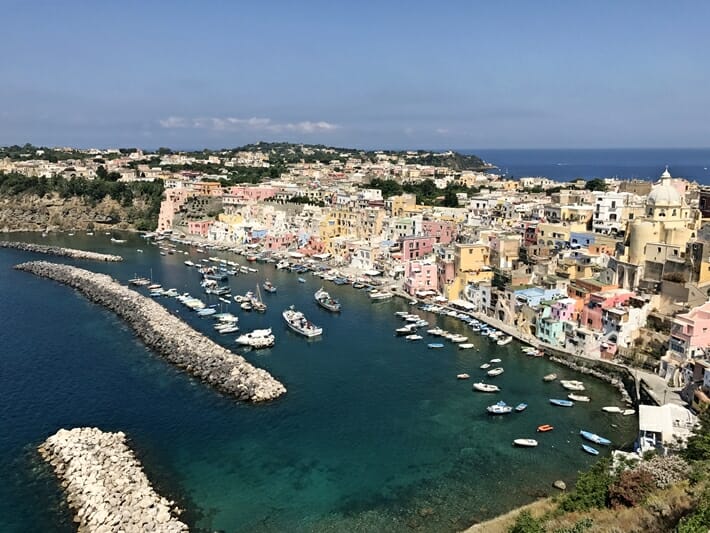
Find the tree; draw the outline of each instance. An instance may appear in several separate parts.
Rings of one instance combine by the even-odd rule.
[[[106,169],[103,165],[101,165],[97,168],[96,173],[97,180],[98,179],[106,180],[107,179],[108,173]]]
[[[458,207],[459,205],[457,194],[452,188],[447,188],[445,194],[442,205],[446,207]]]
[[[574,491],[568,494],[562,501],[560,507],[565,511],[581,511],[596,508],[602,508],[606,505],[608,494],[608,488],[614,480],[609,471],[610,462],[608,458],[605,458],[593,465],[588,471],[580,473]]]
[[[534,518],[529,511],[525,510],[525,511],[520,512],[516,518],[515,523],[508,529],[508,533],[545,533],[545,529],[540,520]]]
[[[691,461],[701,461],[710,459],[710,411],[705,410],[699,415],[699,428],[693,435],[688,438],[687,445],[682,454],[685,459]]]
[[[654,480],[652,475],[649,471],[642,469],[624,470],[619,476],[618,480],[609,487],[609,500],[612,507],[616,508],[625,506],[632,507],[642,503],[654,488]]]
[[[607,185],[605,181],[601,179],[596,178],[586,182],[585,189],[589,191],[594,191],[607,192]]]

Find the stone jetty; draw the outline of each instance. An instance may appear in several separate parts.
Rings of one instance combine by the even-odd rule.
[[[286,393],[286,388],[266,371],[253,366],[242,357],[226,349],[190,327],[185,322],[174,316],[158,303],[120,284],[108,276],[72,266],[40,261],[17,264],[16,269],[54,280],[74,288],[90,300],[111,310],[128,323],[137,335],[152,349],[173,364],[226,394],[241,400],[257,402],[272,400]]]
[[[64,490],[69,507],[73,510],[79,533],[120,532],[155,532],[168,533],[188,531],[188,526],[176,518],[177,510],[172,502],[168,501],[154,490],[144,472],[140,463],[127,443],[125,434],[121,432],[112,433],[86,427],[67,430],[62,428],[39,446],[38,450],[43,459],[51,465]]]
[[[29,243],[5,241],[0,241],[0,248],[13,248],[18,250],[71,258],[78,259],[83,259],[107,262],[118,262],[123,261],[123,257],[116,255],[99,253],[75,249],[52,246],[41,245]]]

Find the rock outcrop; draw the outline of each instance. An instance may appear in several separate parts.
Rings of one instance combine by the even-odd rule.
[[[19,242],[0,241],[0,248],[11,248],[20,250],[57,256],[108,262],[118,262],[123,261],[123,257],[116,255],[99,253],[75,249],[58,247]]]
[[[276,399],[287,391],[285,387],[265,370],[256,368],[240,356],[226,349],[190,327],[159,304],[120,284],[107,275],[99,274],[77,267],[41,261],[18,264],[16,269],[54,280],[73,287],[91,301],[102,305],[115,313],[129,324],[136,334],[152,349],[173,364],[224,393],[241,400],[258,402]]]
[[[96,428],[76,428],[71,430],[61,429],[39,446],[38,450],[43,459],[51,465],[65,492],[67,503],[74,512],[74,520],[78,525],[78,533],[117,532],[136,533],[148,531],[166,533],[186,532],[189,528],[175,516],[177,512],[173,503],[162,497],[154,490],[144,472],[140,463],[127,443],[125,433],[104,432]]]

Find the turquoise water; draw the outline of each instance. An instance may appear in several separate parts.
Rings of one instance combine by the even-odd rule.
[[[426,349],[426,339],[414,344],[392,334],[402,323],[393,313],[408,307],[401,300],[372,304],[365,293],[306,275],[307,284],[296,283],[296,275],[258,264],[259,273],[230,278],[235,293],[244,293],[268,276],[278,288],[278,293],[262,295],[269,308],[265,315],[239,312],[241,330],[270,326],[278,338],[271,350],[246,353],[246,357],[284,382],[289,392],[279,401],[258,406],[235,403],[171,367],[145,348],[119,320],[66,287],[10,269],[17,262],[48,257],[0,249],[1,368],[0,453],[0,531],[73,530],[55,481],[33,452],[38,443],[61,427],[84,425],[125,431],[158,489],[188,509],[185,519],[196,529],[232,531],[455,531],[550,492],[552,480],[570,481],[594,459],[580,451],[579,428],[595,431],[624,446],[633,442],[635,419],[604,414],[600,406],[619,403],[615,391],[605,384],[585,379],[591,404],[567,409],[550,406],[547,398],[566,396],[559,384],[542,382],[542,376],[555,370],[562,379],[579,377],[549,362],[523,356],[516,341],[502,348],[467,332],[479,350]],[[126,245],[112,245],[104,234],[91,237],[16,235],[11,238],[123,254],[127,261],[117,264],[65,261],[109,274],[124,282],[135,274],[149,276],[166,286],[198,294],[199,273],[184,266],[185,255],[163,255],[134,235]],[[471,392],[471,382],[454,379],[459,372],[481,377],[480,363],[494,357],[501,357],[506,373],[492,380],[503,388],[498,396]],[[280,312],[292,303],[326,331],[321,339],[309,341],[290,332],[282,322]],[[211,319],[200,319],[170,298],[159,301],[195,327],[235,350],[234,335],[222,337],[213,334]],[[485,406],[499,400],[530,403],[526,412],[498,418],[485,415]],[[335,316],[319,308],[311,296],[322,284],[343,303],[343,313]],[[452,331],[468,332],[458,320],[421,313],[426,319]],[[537,449],[515,449],[510,442],[519,437],[539,438]],[[535,428],[542,423],[554,424],[555,431],[535,437]],[[210,252],[242,263],[244,258]],[[192,261],[206,257],[191,250]]]

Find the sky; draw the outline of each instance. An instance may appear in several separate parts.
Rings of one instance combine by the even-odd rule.
[[[0,145],[31,143],[50,146],[175,148],[184,149],[233,147],[256,141],[287,141],[367,148],[533,148],[710,147],[710,1],[601,0],[399,1],[159,1],[154,0],[105,2],[0,0]]]

